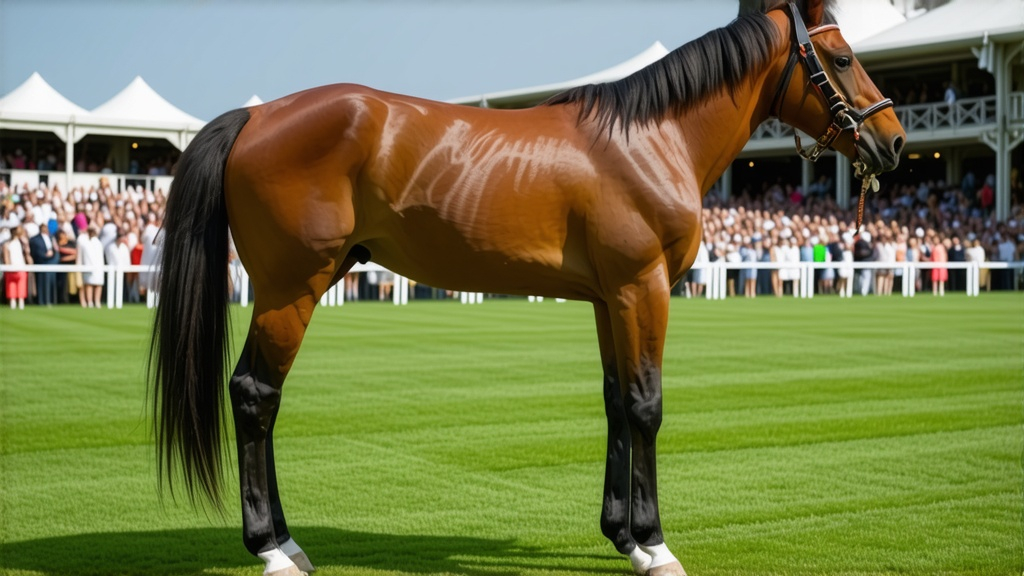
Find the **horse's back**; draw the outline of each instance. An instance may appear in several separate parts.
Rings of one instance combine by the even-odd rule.
[[[288,261],[299,247],[316,252],[321,266],[358,243],[370,249],[373,259],[396,271],[438,286],[483,290],[530,291],[525,285],[547,275],[593,276],[580,248],[586,211],[595,201],[598,174],[586,149],[589,144],[575,129],[575,116],[558,106],[518,111],[497,111],[442,103],[378,91],[361,86],[340,84],[304,91],[251,109],[252,116],[232,150],[226,182],[230,218],[243,262],[263,260]],[[269,236],[286,237],[288,246],[273,250],[277,258],[247,250],[243,243],[264,247]],[[495,262],[503,263],[489,277],[479,267]],[[579,284],[565,294],[575,296],[588,289]],[[268,223],[280,234],[268,234]]]

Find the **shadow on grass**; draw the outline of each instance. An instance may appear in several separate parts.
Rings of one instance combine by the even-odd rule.
[[[513,541],[463,537],[371,534],[319,527],[296,527],[291,530],[314,563],[321,568],[360,568],[422,574],[444,573],[471,576],[513,576],[530,569],[592,574],[626,574],[629,566],[618,554],[598,555],[555,554],[550,551],[518,545]],[[246,552],[242,546],[240,530],[229,528],[205,528],[201,529],[141,532],[84,534],[0,544],[0,572],[22,570],[57,576],[82,576],[123,574],[188,575],[242,569],[256,575],[262,571],[262,564]]]

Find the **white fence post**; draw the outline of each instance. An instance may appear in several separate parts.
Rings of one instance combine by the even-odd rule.
[[[107,308],[110,309],[115,308],[114,295],[116,288],[116,273],[112,267],[106,267],[105,279],[106,279],[104,288],[106,292],[106,300]]]
[[[115,308],[119,309],[123,308],[124,286],[125,274],[124,270],[120,268],[115,268],[115,289],[114,300]]]

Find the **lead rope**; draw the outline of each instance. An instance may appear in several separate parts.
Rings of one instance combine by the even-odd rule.
[[[877,193],[880,189],[880,183],[875,174],[865,174],[865,165],[859,159],[854,165],[856,176],[862,178],[862,186],[858,203],[856,221],[855,235],[860,233],[862,227],[866,197],[869,189],[873,192]]]

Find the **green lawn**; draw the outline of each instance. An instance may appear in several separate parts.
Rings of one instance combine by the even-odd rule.
[[[668,542],[692,576],[784,574],[1021,574],[1024,567],[1024,431],[1024,298],[1019,294],[952,295],[940,300],[924,293],[915,298],[674,300],[665,367],[665,419],[658,445],[662,512]],[[318,310],[288,383],[276,435],[279,477],[293,535],[324,575],[552,575],[629,574],[629,566],[602,537],[598,526],[605,442],[600,372],[590,306],[491,299],[481,306],[416,301],[405,308],[368,302]],[[141,307],[110,311],[70,308],[0,310],[0,575],[213,574],[257,576],[263,567],[242,548],[235,471],[228,472],[229,500],[225,513],[199,511],[157,493],[143,377],[151,313]],[[236,332],[247,325],[249,310],[236,308]]]

